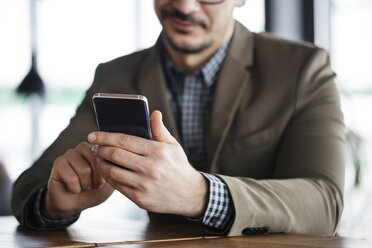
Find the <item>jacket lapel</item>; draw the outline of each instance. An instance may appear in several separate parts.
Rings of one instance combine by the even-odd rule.
[[[166,80],[163,71],[159,51],[159,40],[154,47],[150,48],[148,58],[144,60],[144,63],[140,71],[138,86],[138,89],[141,94],[147,97],[149,104],[150,112],[157,110],[161,111],[163,116],[163,121],[165,125],[173,136],[180,142],[180,137],[177,129],[175,120],[170,104],[167,94],[168,94]]]
[[[243,27],[240,23],[236,22],[235,27],[234,34],[232,38],[229,50],[222,67],[217,84],[212,109],[210,127],[207,142],[207,159],[210,172],[215,172],[216,168],[216,164],[223,144],[225,140],[234,118],[241,100],[251,86],[250,78],[251,76],[250,69],[253,65],[253,57],[254,35]]]

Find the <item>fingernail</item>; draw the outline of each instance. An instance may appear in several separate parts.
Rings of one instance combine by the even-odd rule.
[[[93,153],[96,155],[97,155],[99,147],[97,146],[99,145],[93,145],[95,146],[91,146],[93,147],[91,148]]]
[[[97,139],[97,135],[94,133],[90,133],[88,136],[88,141],[93,142]]]

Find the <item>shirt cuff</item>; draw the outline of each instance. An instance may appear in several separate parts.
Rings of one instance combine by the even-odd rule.
[[[72,216],[70,217],[58,219],[51,219],[46,217],[42,215],[41,210],[41,204],[44,198],[47,189],[48,188],[44,187],[37,192],[35,200],[33,207],[33,219],[36,225],[36,227],[43,228],[63,228],[68,226],[75,222],[79,217],[81,213]]]
[[[202,222],[205,226],[214,228],[222,230],[226,228],[227,224],[228,224],[232,221],[234,214],[234,209],[232,201],[227,186],[221,179],[214,175],[208,173],[200,172],[203,176],[209,180],[210,189],[208,205],[202,220]]]

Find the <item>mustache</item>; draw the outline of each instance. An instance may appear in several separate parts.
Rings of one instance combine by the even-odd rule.
[[[163,18],[171,17],[180,19],[180,20],[189,22],[190,23],[196,25],[198,25],[204,28],[207,28],[207,23],[203,20],[201,20],[197,18],[193,15],[192,14],[188,15],[186,15],[177,10],[175,10],[161,9],[160,12]]]

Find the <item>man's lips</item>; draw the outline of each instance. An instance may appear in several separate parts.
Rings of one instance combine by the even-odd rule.
[[[170,22],[172,27],[178,31],[185,32],[190,32],[192,31],[200,25],[193,23],[192,23],[188,21],[184,21],[178,18],[174,17],[169,17],[168,19]]]

